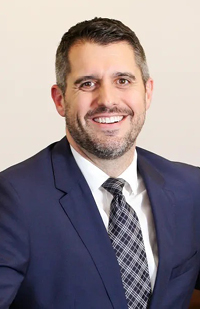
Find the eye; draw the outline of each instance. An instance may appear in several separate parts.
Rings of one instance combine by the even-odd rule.
[[[130,84],[130,81],[128,79],[124,78],[120,78],[117,80],[117,84],[121,86],[125,86]]]
[[[87,90],[93,90],[95,88],[96,84],[94,81],[86,81],[82,83],[81,83],[79,87],[80,89]]]

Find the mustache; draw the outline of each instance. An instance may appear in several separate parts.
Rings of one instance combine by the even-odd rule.
[[[122,108],[124,109],[115,106],[111,108],[109,108],[105,106],[100,106],[95,109],[87,112],[86,116],[85,114],[85,120],[87,117],[91,117],[97,115],[95,114],[107,113],[111,113],[109,114],[115,113],[124,114],[132,116],[134,115],[132,110],[127,108]]]

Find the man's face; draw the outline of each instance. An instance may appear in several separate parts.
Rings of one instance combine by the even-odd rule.
[[[63,101],[63,105],[65,113],[67,133],[67,137],[74,148],[84,152],[91,153],[97,157],[103,159],[114,159],[121,156],[132,147],[134,147],[136,139],[144,123],[146,111],[150,104],[152,89],[152,80],[148,80],[146,90],[145,88],[142,79],[140,70],[136,64],[133,49],[128,43],[124,42],[114,43],[104,46],[93,43],[85,42],[73,46],[69,53],[69,59],[71,71],[67,77],[67,83],[66,92]]]

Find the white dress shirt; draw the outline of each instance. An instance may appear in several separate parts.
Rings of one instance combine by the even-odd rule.
[[[156,236],[154,222],[151,208],[149,200],[145,186],[143,181],[137,170],[137,153],[135,150],[134,158],[131,164],[118,178],[122,178],[126,181],[125,185],[123,189],[123,193],[128,204],[133,208],[137,215],[139,220],[142,232],[147,259],[149,271],[152,290],[154,286],[156,277],[158,261],[158,254]],[[110,209],[111,202],[113,198],[112,194],[103,188],[102,184],[110,177],[100,169],[94,164],[83,157],[71,146],[72,153],[74,157],[76,162],[80,169],[88,184],[90,188],[99,211],[105,226],[107,230],[108,228]]]

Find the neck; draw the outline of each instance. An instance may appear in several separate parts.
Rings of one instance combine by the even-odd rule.
[[[134,150],[128,152],[127,153],[120,157],[112,160],[107,160],[96,158],[97,157],[91,158],[91,154],[89,160],[109,176],[115,178],[122,174],[129,166],[132,163],[134,155]]]
[[[73,148],[83,157],[91,162],[99,168],[109,176],[115,178],[122,174],[129,166],[132,162],[134,157],[135,149],[135,145],[128,151],[125,154],[118,158],[110,160],[101,159],[81,148],[70,140],[69,141],[70,143]]]

